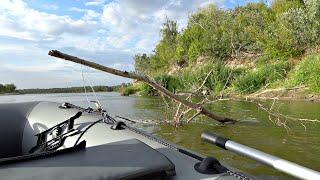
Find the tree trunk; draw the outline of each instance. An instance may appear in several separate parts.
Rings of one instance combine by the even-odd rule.
[[[161,92],[161,93],[177,102],[182,104],[197,111],[201,114],[206,116],[210,118],[223,123],[226,122],[235,122],[235,120],[217,115],[213,113],[206,109],[201,105],[196,104],[181,98],[178,96],[174,94],[148,77],[129,72],[125,71],[122,71],[108,67],[92,62],[73,56],[66,54],[60,52],[56,50],[51,50],[48,55],[59,58],[76,63],[84,65],[89,67],[115,75],[133,79],[144,82]]]

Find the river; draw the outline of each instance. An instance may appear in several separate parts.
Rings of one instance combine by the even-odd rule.
[[[256,105],[248,102],[230,101],[219,101],[209,107],[215,112],[225,116],[231,117],[241,121],[232,125],[221,125],[211,120],[204,118],[199,118],[194,122],[179,128],[174,128],[169,125],[160,125],[152,123],[140,123],[138,127],[185,147],[206,155],[214,156],[221,161],[241,170],[265,179],[292,179],[292,178],[269,168],[264,165],[211,145],[201,141],[200,136],[202,132],[215,132],[238,142],[294,162],[318,171],[320,171],[320,123],[304,123],[303,125],[297,122],[288,121],[288,128],[277,126],[274,122],[270,121],[266,112],[258,109]],[[166,118],[162,100],[156,97],[138,97],[134,96],[126,97],[121,96],[117,93],[96,93],[99,100],[111,115],[118,115],[135,120],[140,120],[147,121],[151,120],[160,121]],[[11,103],[16,102],[39,101],[70,102],[84,107],[88,106],[85,94],[49,94],[27,95],[7,95],[0,96],[0,103]],[[296,117],[314,119],[320,119],[320,103],[291,101],[279,101],[273,108],[284,114]],[[89,94],[89,100],[95,100],[94,94]],[[261,103],[271,104],[273,102],[267,101]]]

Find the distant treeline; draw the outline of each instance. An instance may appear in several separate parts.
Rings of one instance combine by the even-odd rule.
[[[20,94],[40,94],[59,93],[83,93],[84,91],[84,87],[71,87],[67,88],[58,88],[40,89],[24,89],[18,90],[16,91]],[[126,86],[126,84],[121,84],[123,85],[111,86],[93,86],[94,91],[97,92],[107,92],[118,91],[122,86]],[[86,88],[87,92],[92,92],[92,91],[91,87],[87,86]]]
[[[16,88],[17,87],[13,84],[0,84],[0,94],[7,93],[11,93],[15,92]]]

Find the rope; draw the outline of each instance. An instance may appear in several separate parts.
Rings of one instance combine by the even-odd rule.
[[[90,79],[88,79],[89,85],[92,90],[93,93],[95,97],[96,101],[100,107],[102,110],[103,108],[103,106],[102,105],[97,97],[97,96],[93,87]],[[87,68],[88,70],[88,67]]]
[[[90,102],[88,98],[87,92],[85,84],[86,84],[85,81],[83,70],[83,65],[81,65],[81,73],[83,84],[84,89],[87,102],[88,103],[88,107],[90,107]]]

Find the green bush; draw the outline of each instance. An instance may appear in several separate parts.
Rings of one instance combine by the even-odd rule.
[[[182,85],[181,81],[177,77],[168,75],[159,75],[161,76],[157,76],[155,79],[156,82],[168,90],[174,93],[179,89],[182,89]],[[152,87],[145,83],[142,83],[139,88],[140,94],[143,95],[147,96],[150,95],[156,95],[158,94],[157,90],[156,90]]]
[[[302,61],[296,68],[293,72],[292,79],[293,85],[308,85],[311,89],[312,91],[320,93],[320,55],[311,55],[313,56],[309,56],[302,60]]]
[[[156,76],[155,81],[158,83],[168,90],[172,92],[176,92],[176,90],[182,87],[182,85],[180,79],[174,76],[168,75],[161,75],[157,77]]]
[[[131,85],[124,87],[120,88],[120,94],[123,96],[128,96],[134,94],[135,94],[140,91],[140,87],[138,86],[132,85]]]
[[[225,64],[221,62],[217,62],[213,64],[211,64],[203,65],[203,66],[197,69],[193,69],[187,70],[182,73],[181,74],[181,81],[183,82],[184,86],[183,85],[184,91],[189,91],[196,88],[200,87],[206,77],[211,70],[212,72],[205,83],[203,89],[211,90],[215,93],[217,93],[226,88],[230,87],[236,77],[243,73],[243,69],[233,69],[224,65]]]
[[[273,2],[271,8],[276,15],[278,15],[288,11],[288,10],[297,8],[302,7],[304,3],[303,0],[276,0],[274,1]]]
[[[252,93],[260,89],[265,86],[269,83],[272,83],[285,78],[288,71],[290,67],[290,64],[286,61],[279,61],[281,62],[276,62],[272,64],[264,63],[260,64],[255,70],[248,69],[246,73],[242,75],[234,82],[234,86],[237,91],[241,93]]]
[[[5,85],[1,84],[0,85],[0,94],[3,93],[12,93],[16,91],[16,86],[13,84],[3,84]]]
[[[320,29],[319,23],[320,13],[319,0],[310,1],[306,1],[306,5],[300,0],[278,0],[273,3],[272,9],[274,12],[275,20],[268,26],[264,40],[262,43],[265,49],[265,53],[274,57],[294,57],[302,54],[306,49],[314,47],[319,41]]]
[[[229,87],[237,76],[242,73],[242,70],[240,69],[232,69],[226,66],[221,62],[219,62],[210,67],[210,70],[212,70],[212,74],[209,77],[206,83],[205,82],[205,87],[206,87],[216,93],[221,91],[225,88]],[[208,73],[201,73],[203,77],[200,79],[204,79],[205,78],[204,76]]]
[[[142,83],[140,91],[140,94],[144,96],[154,95],[158,94],[157,90],[156,90],[152,87],[145,83]]]

